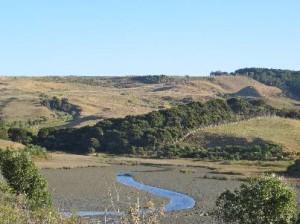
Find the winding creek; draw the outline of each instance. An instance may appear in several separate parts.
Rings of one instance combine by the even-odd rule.
[[[193,208],[195,205],[195,200],[191,197],[185,194],[165,189],[144,184],[139,182],[135,180],[131,174],[127,173],[119,173],[116,177],[117,182],[127,186],[133,187],[133,188],[147,192],[155,196],[168,199],[170,201],[166,204],[164,208],[165,212],[179,211]],[[122,216],[125,212],[105,211],[80,211],[76,214],[81,217],[102,216],[106,215],[109,216]],[[66,215],[70,215],[70,213],[65,213]]]

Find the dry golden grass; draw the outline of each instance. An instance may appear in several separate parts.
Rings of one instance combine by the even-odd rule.
[[[25,99],[19,98],[18,100],[14,100],[11,102],[2,110],[3,114],[8,116],[9,117],[13,117],[12,121],[13,120],[27,120],[31,119],[36,116],[36,115],[40,117],[44,116],[50,118],[56,116],[52,112],[45,107],[37,106],[38,102],[35,102],[38,100],[33,99],[27,100],[29,99]]]
[[[215,127],[205,128],[200,132],[196,134],[202,135],[202,132],[221,135],[230,136],[241,137],[246,138],[251,141],[252,139],[259,138],[279,144],[281,144],[286,151],[300,152],[300,120],[289,119],[276,117],[268,117],[264,118],[258,118],[231,124],[221,125]]]
[[[279,108],[293,108],[297,102],[298,101],[283,96],[282,94],[282,90],[276,87],[270,86],[265,85],[257,81],[247,77],[243,76],[221,76],[219,77],[215,77],[212,82],[221,87],[222,91],[220,92],[229,93],[234,93],[248,86],[254,87],[258,93],[262,96],[267,103],[274,107]]]
[[[0,139],[0,149],[5,149],[7,148],[15,150],[19,150],[24,148],[25,147],[24,145],[20,143],[14,142],[7,140]]]
[[[210,161],[194,159],[153,159],[143,158],[121,157],[110,157],[112,158],[107,158],[106,162],[112,164],[135,165],[162,165],[171,166],[194,167],[201,167],[211,169],[218,173],[234,173],[245,176],[249,176],[260,175],[267,172],[284,172],[288,166],[293,162],[291,161],[231,161]]]
[[[114,165],[143,165],[168,166],[187,167],[191,168],[196,167],[201,167],[213,170],[217,173],[229,174],[234,173],[239,175],[248,176],[260,175],[267,172],[284,172],[289,165],[292,164],[292,161],[210,161],[194,159],[161,159],[141,158],[137,158],[122,156],[115,156],[104,154],[98,154],[98,156],[92,155],[79,155],[60,153],[49,153],[48,159],[43,160],[39,159],[35,160],[35,164],[42,169],[66,169],[88,167],[100,167]]]
[[[0,97],[0,115],[7,120],[20,120],[37,119],[41,117],[47,117],[50,123],[57,120],[55,114],[39,104],[39,95],[42,93],[50,96],[67,97],[71,103],[78,105],[82,108],[82,116],[113,117],[123,117],[127,115],[135,115],[145,113],[162,108],[167,108],[185,98],[188,98],[197,101],[204,101],[209,99],[218,97],[225,94],[234,93],[248,86],[252,86],[271,104],[278,107],[289,107],[293,106],[293,101],[280,96],[282,91],[275,87],[270,87],[248,78],[239,76],[235,77],[223,76],[221,77],[192,79],[187,83],[175,83],[165,84],[141,85],[125,88],[117,88],[112,85],[106,87],[100,86],[93,86],[85,84],[71,82],[66,79],[64,83],[58,82],[53,79],[41,78],[19,77],[0,77],[0,90],[3,94]]]
[[[253,80],[246,77],[236,77],[223,76],[211,78],[192,79],[187,83],[155,84],[151,85],[139,85],[134,87],[122,88],[117,88],[112,86],[93,86],[79,83],[69,82],[67,78],[64,83],[57,82],[51,79],[44,78],[6,77],[0,77],[0,115],[9,120],[18,120],[37,119],[43,116],[49,119],[49,123],[56,124],[58,121],[55,114],[51,111],[39,104],[39,95],[42,93],[50,96],[67,97],[71,103],[78,105],[82,108],[82,116],[88,116],[92,115],[98,117],[123,117],[127,115],[133,115],[145,113],[162,108],[167,108],[177,101],[187,98],[197,101],[203,101],[220,96],[237,92],[243,88],[250,86],[254,87],[267,101],[270,104],[277,107],[293,107],[294,101],[281,96],[281,90],[275,87],[270,87]],[[300,150],[300,145],[299,132],[300,122],[292,120],[275,118],[273,119],[247,121],[225,126],[204,130],[211,133],[229,134],[249,138],[261,137],[261,138],[283,144],[287,150]],[[221,162],[198,161],[192,160],[160,160],[140,159],[112,157],[108,159],[115,163],[146,163],[187,166],[201,166],[210,167],[221,171],[239,170],[244,173],[257,173],[271,169],[283,169],[284,165],[277,166],[269,165],[260,166],[256,165],[251,166],[243,164],[234,164],[226,165]],[[66,167],[70,168],[88,166],[101,166],[107,163],[106,159],[101,159],[95,156],[84,156],[53,153],[48,161],[35,161],[39,166],[45,168],[61,168]],[[93,124],[94,121],[90,120],[84,124]],[[8,143],[0,142],[5,147]]]
[[[268,86],[265,85],[257,81],[244,76],[220,76],[214,78],[213,83],[214,83],[219,86],[225,91],[227,91],[231,93],[233,92],[237,92],[241,89],[246,88],[244,87],[250,86],[254,87],[262,96],[267,97],[276,97],[283,93],[282,92],[282,91],[276,87]]]
[[[12,121],[16,120],[25,121],[29,119],[37,119],[42,117],[46,117],[52,120],[55,116],[54,113],[46,108],[41,106],[39,102],[40,101],[38,95],[40,94],[39,89],[33,87],[33,85],[30,89],[30,85],[35,82],[28,78],[14,78],[0,77],[0,90],[2,94],[0,96],[0,114],[4,119],[8,121]],[[39,84],[35,85],[40,87],[41,89],[43,85]],[[47,91],[47,89],[44,90]]]
[[[108,166],[108,164],[103,160],[99,157],[90,155],[79,155],[60,153],[49,153],[47,157],[47,159],[37,159],[36,158],[35,163],[39,168],[48,169],[61,169],[59,168],[67,169],[74,168],[93,167],[97,167]]]

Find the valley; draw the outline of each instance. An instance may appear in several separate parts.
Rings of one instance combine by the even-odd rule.
[[[162,223],[212,223],[215,202],[221,193],[228,189],[233,190],[251,178],[272,173],[285,177],[288,184],[292,186],[297,194],[297,201],[300,202],[300,185],[297,177],[288,175],[287,170],[300,155],[300,123],[299,101],[286,95],[278,86],[268,86],[248,77],[242,76],[224,75],[207,77],[172,77],[166,76],[112,77],[0,77],[0,84],[0,115],[1,119],[0,136],[0,148],[30,154],[34,163],[48,182],[54,205],[61,212],[102,212],[119,211],[125,213],[138,202],[141,208],[148,209],[149,202],[154,203],[155,208],[163,208],[169,201],[165,198],[119,183],[117,179],[119,173],[128,173],[137,181],[142,184],[185,194],[195,201],[195,206],[185,210],[167,212],[159,218]],[[87,223],[96,220],[103,220],[104,216],[94,216],[82,217]],[[106,220],[113,223],[117,218],[109,214]]]

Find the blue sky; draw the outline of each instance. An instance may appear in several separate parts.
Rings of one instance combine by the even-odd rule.
[[[286,68],[300,70],[300,0],[294,0],[117,0],[25,0],[0,0],[0,75],[80,75],[178,74],[203,75],[213,70],[222,70],[231,71],[239,68],[252,66],[261,67]]]

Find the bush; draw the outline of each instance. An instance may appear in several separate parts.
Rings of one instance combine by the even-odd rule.
[[[275,177],[262,177],[252,179],[247,183],[240,186],[241,187],[233,192],[228,190],[220,195],[216,202],[217,209],[216,210],[216,214],[217,218],[225,223],[248,224],[287,224],[294,223],[297,210],[297,204],[294,191],[279,179]]]
[[[47,159],[48,157],[46,149],[40,146],[36,145],[29,144],[22,150],[27,153],[32,157],[35,158]]]
[[[28,144],[32,142],[32,137],[33,137],[32,133],[26,130],[27,129],[19,128],[10,128],[8,131],[8,135],[11,140],[17,142],[24,144]]]
[[[0,127],[0,139],[5,139],[5,140],[9,139],[9,138],[8,134],[7,129],[3,128]]]
[[[64,98],[60,99],[54,96],[55,97],[50,98],[46,97],[42,100],[41,101],[41,105],[45,106],[50,109],[53,110],[61,111],[69,114],[73,116],[74,117],[79,117],[81,112],[81,108],[78,106],[70,103],[67,98]]]
[[[2,174],[6,180],[9,186],[13,189],[16,194],[23,194],[28,198],[29,204],[32,209],[50,207],[52,203],[50,195],[47,188],[47,181],[39,173],[37,169],[27,153],[23,152],[15,152],[6,150],[0,152],[0,166]]]
[[[215,160],[259,160],[279,160],[287,158],[280,145],[265,142],[260,145],[225,145],[221,147],[216,147],[204,148],[191,146],[171,145],[166,145],[161,148],[160,149],[157,154],[158,157],[177,158],[175,157],[192,158],[197,158]]]
[[[59,214],[55,209],[51,207],[47,208],[39,208],[33,211],[28,208],[27,198],[22,195],[18,195],[14,194],[12,189],[3,182],[0,182],[0,224],[29,224],[27,223],[34,224],[39,224],[43,223],[52,224],[77,224],[81,223],[78,217],[74,217],[66,218]]]

